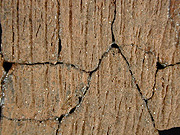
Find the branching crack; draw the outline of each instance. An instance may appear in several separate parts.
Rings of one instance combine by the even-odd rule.
[[[85,97],[90,87],[92,76],[95,72],[99,69],[102,62],[102,61],[108,52],[113,48],[112,45],[103,53],[103,54],[99,60],[99,64],[98,62],[97,67],[90,71],[87,71],[83,70],[90,75],[88,76],[87,80],[87,84],[85,88],[85,90],[82,96],[80,97],[79,98],[79,103],[74,107],[67,113],[66,114],[62,114],[58,119],[59,123],[58,128],[56,131],[56,135],[58,135],[60,127],[60,123],[61,124],[63,119],[67,117],[76,111],[79,106],[80,108],[80,106],[83,101],[83,100]]]
[[[163,70],[163,69],[177,65],[180,65],[180,62],[177,62],[173,64],[169,64],[168,66],[168,64],[164,64],[159,62],[159,58],[158,56],[156,66],[156,70],[154,80],[154,84],[152,90],[152,94],[147,100],[153,99],[152,98],[154,95],[156,88],[155,90],[156,82],[157,74],[159,70]]]
[[[159,60],[157,61],[156,66],[155,79],[153,87],[153,89],[151,97],[147,99],[145,98],[144,97],[141,90],[131,69],[130,63],[129,62],[126,57],[123,53],[119,45],[115,42],[115,38],[113,30],[113,28],[116,18],[116,0],[114,0],[114,8],[115,6],[114,12],[114,16],[111,25],[112,43],[109,47],[103,54],[99,60],[99,61],[96,67],[92,70],[87,71],[83,69],[82,69],[77,66],[73,64],[67,63],[60,61],[54,62],[56,63],[48,62],[26,63],[25,61],[24,63],[12,62],[4,61],[3,64],[4,70],[5,72],[2,77],[1,82],[1,88],[3,95],[0,105],[0,118],[4,118],[8,120],[15,121],[34,121],[42,123],[41,122],[43,121],[54,120],[58,121],[58,127],[56,131],[56,135],[58,135],[62,121],[69,116],[75,112],[82,103],[90,87],[92,78],[92,75],[100,68],[102,61],[110,51],[113,48],[118,49],[118,53],[120,53],[127,65],[129,71],[131,75],[133,81],[139,94],[140,94],[141,98],[144,102],[151,119],[153,125],[156,130],[155,122],[152,114],[149,107],[148,102],[153,96],[154,94],[156,83],[156,79],[158,71],[166,68],[171,66],[180,65],[180,62],[178,62],[174,64],[168,64],[170,65],[160,63]],[[38,65],[53,65],[51,66],[59,65],[63,65],[70,66],[77,70],[85,73],[88,74],[87,83],[87,85],[83,88],[85,89],[83,95],[78,97],[79,98],[79,102],[67,113],[66,114],[62,114],[59,116],[54,116],[54,117],[41,120],[33,119],[13,119],[2,115],[2,110],[4,102],[4,95],[5,87],[4,87],[6,76],[7,78],[8,73],[12,66],[13,65],[25,65],[29,66]],[[58,43],[58,59],[60,54],[62,46],[61,45],[61,40],[59,36],[58,38],[59,42]],[[1,50],[1,37],[2,33],[1,24],[0,26],[0,52],[3,58],[3,56]],[[144,53],[153,53],[150,51],[146,52]],[[130,45],[134,46],[136,45],[132,44]],[[161,132],[158,129],[159,133]]]

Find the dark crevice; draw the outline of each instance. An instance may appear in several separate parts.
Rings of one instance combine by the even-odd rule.
[[[111,46],[111,48],[114,48],[119,49],[119,47],[116,43],[112,43]]]
[[[166,67],[172,67],[170,66],[180,65],[180,62],[176,62],[178,63],[166,65]]]
[[[111,24],[111,29],[112,39],[112,43],[115,43],[115,38],[113,30],[113,26],[116,18],[116,0],[114,0],[114,9],[115,7],[114,12],[114,16],[113,20]]]
[[[3,63],[3,67],[6,72],[7,74],[8,72],[11,68],[13,64],[13,63],[8,62],[4,61]]]
[[[180,62],[177,62],[173,64],[169,64],[169,65],[165,63],[160,63],[159,61],[159,57],[158,55],[156,66],[157,70],[161,70],[166,68],[169,67],[173,66],[178,65],[180,64]]]
[[[50,62],[39,62],[35,63],[13,63],[13,64],[26,65],[32,66],[35,65],[52,65],[65,64],[62,62],[58,62],[54,63]]]
[[[180,62],[178,62],[174,64],[168,64],[170,65],[160,63],[159,61],[159,57],[157,58],[156,69],[155,75],[154,84],[152,90],[152,94],[147,100],[153,99],[151,98],[154,96],[156,83],[157,74],[159,70],[162,70],[168,67],[175,66],[175,65],[179,65],[180,63]]]
[[[146,104],[147,102],[148,101],[144,98],[140,88],[138,84],[136,82],[136,87],[138,91],[141,96],[141,97],[145,102]]]
[[[69,112],[69,114],[73,114],[71,113],[75,112],[76,108],[76,106],[72,108]]]
[[[2,115],[2,111],[4,102],[4,98],[5,98],[4,96],[4,92],[5,90],[3,86],[4,84],[4,80],[6,75],[3,75],[1,79],[1,91],[2,95],[0,103],[0,121],[1,123]]]
[[[79,101],[80,104],[82,100],[82,97],[78,97]]]
[[[56,135],[58,135],[59,129],[59,125],[61,124],[58,124],[58,128],[56,130]]]
[[[90,73],[90,76],[99,69],[100,66],[103,59],[106,55],[111,49],[113,47],[110,46],[103,54],[99,60],[98,64],[97,65],[93,70],[89,71],[86,72]]]
[[[148,105],[148,100],[144,100],[149,114],[154,128],[156,129],[155,122],[155,121],[152,114],[150,109]]]
[[[61,44],[61,39],[59,37],[58,46],[58,58],[59,58],[62,47]]]
[[[157,70],[160,70],[166,68],[166,65],[164,64],[162,64],[158,61],[156,64]]]
[[[58,127],[56,131],[56,135],[58,135],[59,130],[60,126],[60,125],[62,121],[65,116],[65,114],[63,114],[59,117],[55,119],[57,119],[59,123],[58,122]]]
[[[59,123],[61,123],[62,119],[66,116],[63,114],[58,118]]]
[[[26,65],[30,66],[39,65],[49,65],[53,66],[58,65],[64,65],[73,67],[73,68],[86,73],[88,73],[90,72],[82,69],[81,69],[77,66],[73,64],[67,63],[60,61],[54,63],[50,62],[43,62],[29,63],[23,62],[25,63],[14,62],[10,62],[4,61],[3,64],[3,66],[6,72],[10,70],[9,69],[13,66],[11,65]]]
[[[164,130],[158,130],[159,134],[160,135],[179,135],[180,133],[180,127],[175,127],[170,129]]]
[[[60,15],[61,15],[60,11],[61,7],[60,9],[60,4],[59,0],[57,0],[57,23],[58,37],[58,54],[57,59],[59,59],[61,50],[62,50],[61,40],[60,35]]]

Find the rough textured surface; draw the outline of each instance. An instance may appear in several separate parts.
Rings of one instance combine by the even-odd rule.
[[[9,135],[16,135],[25,134],[30,135],[28,134],[37,135],[55,135],[55,133],[57,126],[57,121],[44,121],[40,122],[34,121],[12,121],[5,119],[3,121],[4,125],[5,125],[7,126],[3,126],[2,130],[2,134]],[[12,128],[9,128],[10,127]]]
[[[122,135],[129,134],[135,134],[142,135],[147,134],[152,135],[150,134],[156,135],[157,133],[151,122],[149,115],[146,109],[143,101],[139,95],[134,83],[133,84],[131,76],[127,68],[128,68],[126,63],[123,59],[121,55],[116,52],[112,51],[103,60],[98,71],[92,76],[91,86],[80,108],[72,115],[63,121],[61,127],[60,125],[60,130],[62,134],[93,134],[91,135],[98,134],[124,134]]]
[[[76,64],[77,65],[81,68],[83,69],[92,70],[96,65],[99,59],[102,55],[107,49],[111,43],[111,25],[114,14],[114,6],[113,1],[104,1],[100,0],[94,1],[84,0],[78,1],[80,0],[69,0],[68,2],[66,1],[62,1],[61,4],[62,9],[60,8],[61,13],[61,17],[60,19],[61,23],[60,25],[62,30],[61,35],[62,47],[61,60]],[[67,17],[62,17],[64,16],[69,16]]]
[[[30,66],[26,65],[18,65],[14,67],[14,71],[8,76],[6,83],[4,87],[6,87],[6,91],[5,93],[6,97],[5,104],[3,110],[3,115],[9,118],[15,119],[19,119],[23,118],[28,119],[36,119],[41,120],[60,116],[62,113],[66,113],[69,109],[75,106],[78,102],[78,98],[82,93],[82,88],[87,85],[87,75],[82,72],[78,71],[78,70],[66,65],[61,64],[59,65],[34,65]]]
[[[55,61],[58,54],[58,34],[59,30],[58,21],[57,17],[58,5],[56,1],[36,1],[32,0],[28,1],[16,0],[14,1],[9,0],[5,1],[1,1],[1,21],[3,34],[2,35],[2,50],[4,55],[4,59],[8,61],[21,62],[32,62]]]
[[[180,66],[178,65],[172,67],[168,67],[162,70],[159,70],[157,74],[156,81],[156,89],[155,94],[151,100],[150,101],[150,109],[152,110],[155,121],[158,129],[162,130],[163,129],[168,129],[172,127],[180,127],[180,113],[179,115],[180,109],[180,90],[179,92],[180,84],[178,83],[180,80]]]
[[[140,134],[145,135],[158,134],[158,131],[168,129],[175,127],[180,127],[180,104],[180,95],[179,91],[180,83],[180,19],[179,15],[180,11],[180,0],[149,0],[143,1],[111,0],[107,1],[99,0],[42,0],[38,1],[32,0],[28,1],[14,0],[0,0],[1,14],[0,65],[1,91],[0,95],[1,103],[1,126],[0,130],[1,134],[77,134]]]

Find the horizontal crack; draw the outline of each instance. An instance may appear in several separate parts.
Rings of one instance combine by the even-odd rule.
[[[83,69],[81,69],[77,66],[73,64],[67,63],[60,61],[54,62],[56,63],[48,62],[44,62],[30,63],[31,62],[27,63],[23,62],[25,63],[13,62],[4,61],[4,62],[7,66],[8,68],[8,65],[25,65],[29,66],[40,65],[49,65],[53,66],[58,65],[64,65],[73,67],[73,68],[86,73],[88,73],[90,72]]]
[[[180,65],[180,62],[179,62],[172,64],[166,65],[168,64],[163,64],[159,62],[157,62],[157,69],[159,70],[164,69],[168,67],[171,67],[176,65]]]

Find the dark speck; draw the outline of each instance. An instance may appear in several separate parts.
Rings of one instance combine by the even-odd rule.
[[[158,62],[156,63],[157,69],[164,69],[166,66]]]
[[[114,43],[110,46],[113,48],[118,48],[119,50],[119,46],[115,43]]]
[[[7,72],[11,69],[12,65],[12,63],[8,62],[3,62],[3,67],[6,72]]]

